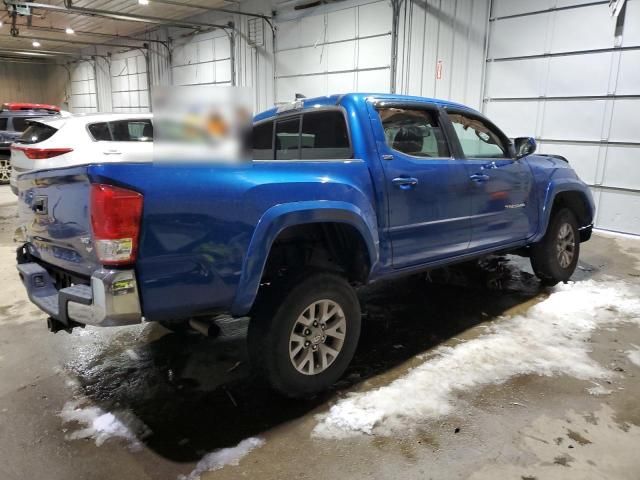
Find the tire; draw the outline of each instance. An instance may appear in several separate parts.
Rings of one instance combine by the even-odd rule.
[[[8,184],[10,180],[10,171],[11,173],[10,158],[0,158],[0,184]]]
[[[578,226],[576,218],[572,211],[566,208],[562,208],[553,215],[550,221],[545,235],[540,242],[532,246],[530,259],[533,270],[536,275],[545,285],[552,286],[560,282],[566,282],[574,272],[578,263],[580,248],[580,240]]]
[[[359,302],[354,290],[343,277],[330,273],[310,273],[300,277],[295,281],[262,292],[252,313],[248,334],[249,357],[254,368],[260,373],[274,390],[288,397],[305,397],[326,390],[342,376],[354,355],[360,334],[361,314]]]

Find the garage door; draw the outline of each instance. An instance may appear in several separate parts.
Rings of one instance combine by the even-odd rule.
[[[189,39],[188,43],[175,46],[172,57],[173,85],[231,85],[231,54],[229,38],[224,32],[216,31],[210,33],[197,35]]]
[[[548,0],[536,2],[496,0],[493,4],[488,57],[484,111],[512,136],[536,136],[542,152],[565,155],[584,181],[592,186],[598,209],[596,227],[640,235],[640,115],[640,14],[640,0],[628,0],[624,17],[617,19],[611,16],[607,2]]]
[[[112,99],[112,107],[114,112],[131,113],[144,112],[148,112],[150,103],[147,74],[147,65],[145,57],[140,51],[136,50],[126,52],[113,54],[110,67]]]
[[[97,112],[96,85],[93,64],[88,61],[82,61],[71,66],[71,84],[70,107],[70,111],[74,113],[88,113]]]
[[[391,40],[392,13],[390,2],[380,1],[341,9],[325,13],[277,23],[278,33],[276,49],[276,103],[291,102],[297,92],[308,97],[353,91],[370,92],[389,92],[390,86]]]

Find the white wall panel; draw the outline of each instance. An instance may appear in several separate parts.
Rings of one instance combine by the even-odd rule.
[[[528,60],[519,60],[504,62],[489,62],[487,68],[487,96],[491,98],[494,97],[536,97],[541,96],[544,89],[544,82],[547,71],[548,60],[541,58]]]
[[[640,168],[638,168],[638,163],[640,159],[640,146],[621,146],[617,145],[608,147],[606,159],[606,167],[604,171],[603,185],[619,188],[637,189],[640,184]]]
[[[614,47],[614,39],[615,19],[611,17],[607,4],[599,4],[555,12],[554,26],[552,34],[551,52],[560,52],[606,48]]]
[[[599,199],[596,214],[596,226],[600,228],[621,232],[640,235],[640,192],[619,191],[602,189],[599,193]]]
[[[69,107],[71,112],[76,113],[90,113],[98,111],[97,105],[96,84],[93,63],[86,61],[82,61],[71,66],[71,77],[70,88],[71,94]]]
[[[396,91],[400,93],[452,100],[480,109],[482,102],[482,86],[489,0],[424,0],[405,1],[400,12],[398,64],[396,79]]]
[[[546,95],[553,96],[607,95],[610,70],[613,54],[611,52],[603,53],[553,57],[548,59],[549,64],[548,79]]]
[[[631,94],[638,95],[640,94],[640,50],[634,50],[630,51],[624,51],[620,53],[620,63],[619,67],[616,92],[623,95],[627,95]]]
[[[595,226],[619,231],[640,234],[640,111],[640,88],[640,51],[614,49],[621,40],[615,36],[615,20],[610,15],[606,4],[592,5],[590,0],[553,0],[542,2],[526,2],[507,0],[494,0],[493,18],[503,15],[523,15],[516,18],[494,20],[491,25],[489,58],[505,57],[505,61],[489,62],[486,79],[484,111],[512,136],[526,135],[526,129],[532,128],[540,142],[540,152],[565,155],[584,181],[597,187],[598,211]],[[640,48],[640,0],[629,0],[622,30],[622,46]],[[530,14],[533,9],[540,10],[555,7],[568,9]],[[534,58],[512,60],[507,57],[538,56]],[[610,51],[594,53],[593,49],[606,49]],[[535,35],[526,24],[535,26]]]
[[[537,14],[529,16],[512,18],[496,21],[492,25],[489,47],[489,58],[500,58],[543,54],[545,50],[545,35],[542,33],[546,31],[551,14]]]
[[[636,46],[640,45],[640,1],[636,0],[627,2],[626,10],[626,15],[622,46]]]
[[[278,30],[276,60],[276,102],[291,102],[297,92],[309,96],[324,95],[364,89],[379,92],[389,92],[390,86],[391,39],[391,6],[387,0],[374,2],[361,4],[347,2],[334,9],[319,8],[300,17],[278,22]],[[372,75],[362,70],[376,69]]]
[[[565,101],[547,101],[545,105],[541,136],[546,139],[599,141],[601,137],[605,107],[605,100],[569,100]]]
[[[173,84],[180,85],[227,84],[231,82],[231,76],[230,43],[228,37],[220,31],[215,31],[192,37],[189,42],[177,45],[174,49],[172,61]]]
[[[640,98],[635,99],[617,99],[614,101],[613,112],[611,123],[611,129],[609,137],[611,141],[628,142],[640,142]]]
[[[149,90],[147,81],[148,77],[147,66],[146,60],[142,52],[135,50],[126,52],[113,54],[110,69],[111,78],[112,108],[114,112],[132,113],[133,112],[145,112],[149,111]]]

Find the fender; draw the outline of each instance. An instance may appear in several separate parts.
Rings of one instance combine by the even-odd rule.
[[[595,209],[593,198],[590,190],[582,181],[577,178],[565,177],[550,179],[544,194],[544,198],[539,207],[539,227],[537,232],[531,240],[534,243],[541,240],[545,234],[550,220],[551,213],[556,196],[563,192],[576,192],[580,194],[588,208],[588,211],[592,220],[594,215]]]
[[[379,261],[379,242],[378,231],[375,214],[372,209],[365,207],[366,211],[351,203],[339,201],[304,201],[291,203],[280,204],[270,208],[262,215],[255,229],[244,260],[243,268],[235,299],[230,312],[235,316],[246,315],[251,308],[257,294],[260,281],[272,244],[282,231],[291,226],[313,223],[330,222],[344,223],[355,227],[362,236],[366,245],[371,263],[370,272]]]

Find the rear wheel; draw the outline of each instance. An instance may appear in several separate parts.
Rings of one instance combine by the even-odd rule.
[[[0,158],[0,184],[5,184],[9,183],[10,177],[11,166],[10,165],[10,158]]]
[[[273,388],[286,396],[295,397],[310,395],[326,389],[338,380],[349,364],[355,352],[360,332],[360,306],[354,290],[343,277],[330,273],[313,273],[305,276],[291,288],[282,288],[263,293],[254,310],[249,327],[249,351],[252,363],[263,375]]]
[[[550,220],[546,233],[542,240],[531,247],[531,262],[534,272],[545,285],[554,285],[561,281],[567,281],[575,271],[579,256],[580,244],[578,226],[576,218],[571,210],[564,208],[557,211]]]

